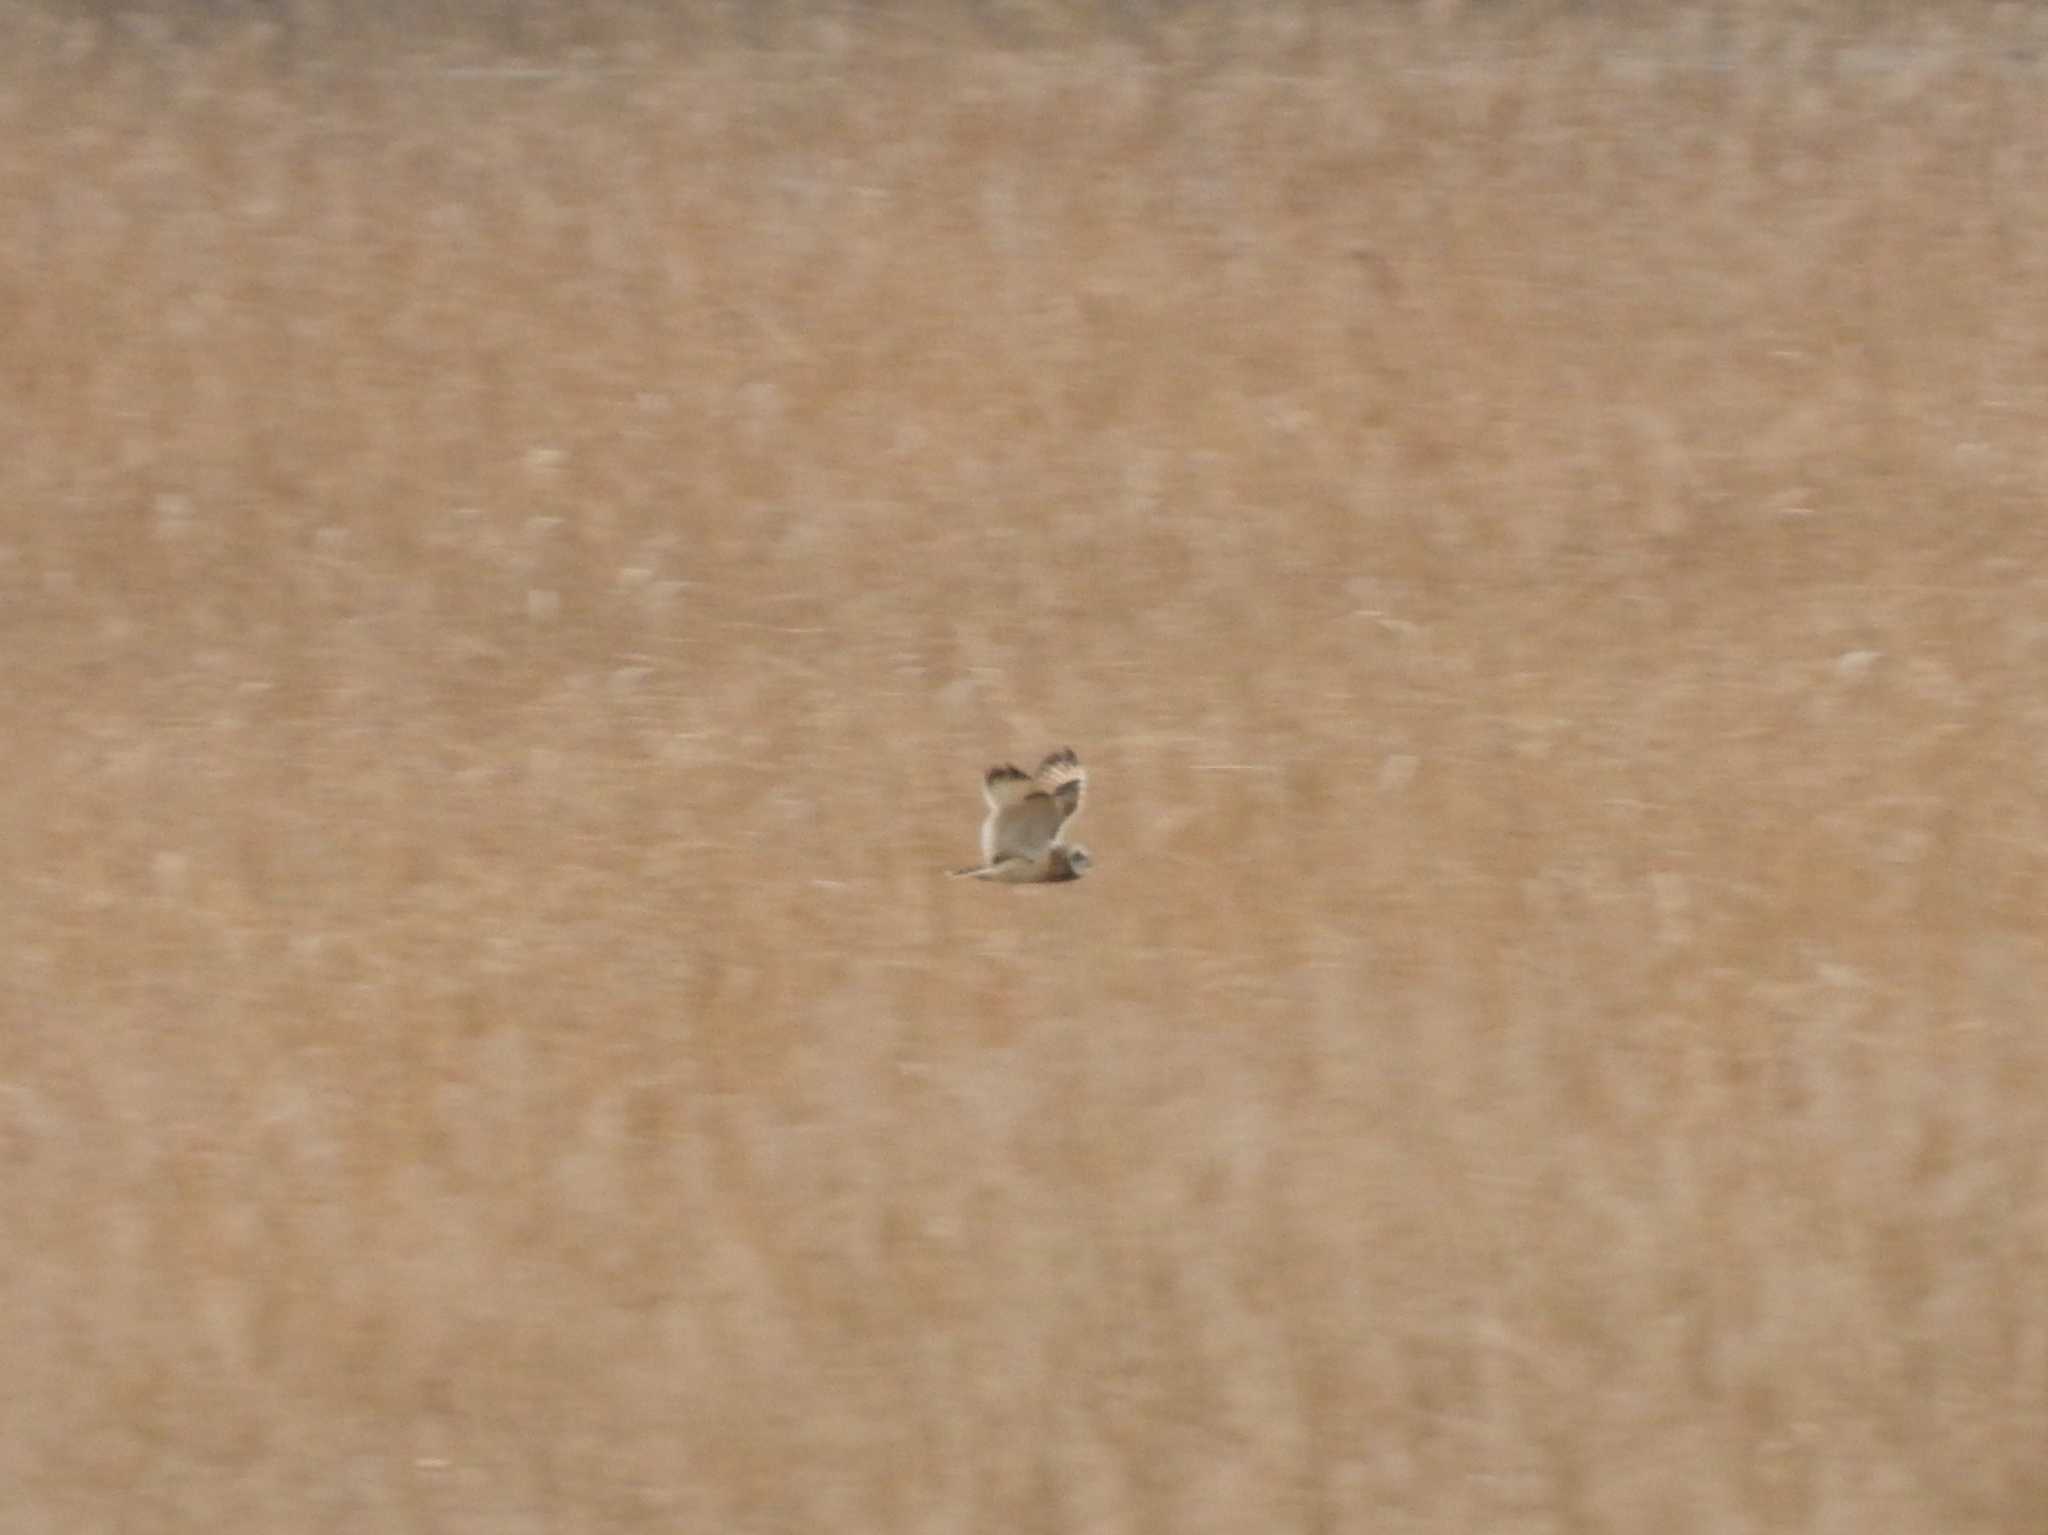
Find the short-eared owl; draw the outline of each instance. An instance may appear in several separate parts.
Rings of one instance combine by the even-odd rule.
[[[1071,747],[1048,756],[1030,776],[1011,764],[990,767],[984,778],[984,794],[990,808],[981,830],[982,865],[955,871],[955,877],[973,877],[1003,883],[1065,882],[1080,878],[1091,867],[1092,859],[1083,846],[1061,842],[1060,833],[1081,806],[1087,774]]]

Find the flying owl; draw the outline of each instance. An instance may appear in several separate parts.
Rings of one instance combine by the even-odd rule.
[[[1072,748],[1066,748],[1047,756],[1033,775],[1008,764],[991,767],[984,777],[984,794],[990,809],[981,829],[982,864],[953,872],[955,877],[973,877],[1001,883],[1055,883],[1078,879],[1091,868],[1092,859],[1085,847],[1060,841],[1062,831],[1081,807],[1087,775]]]

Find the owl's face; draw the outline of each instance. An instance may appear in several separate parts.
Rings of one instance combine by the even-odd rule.
[[[1085,874],[1092,866],[1092,857],[1086,848],[1078,845],[1062,848],[1062,860],[1067,871],[1067,878],[1078,878]]]

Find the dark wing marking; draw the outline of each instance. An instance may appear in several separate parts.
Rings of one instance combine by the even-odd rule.
[[[1018,803],[1033,791],[1033,779],[1012,764],[1002,764],[988,768],[984,780],[985,797],[991,806],[999,809]]]

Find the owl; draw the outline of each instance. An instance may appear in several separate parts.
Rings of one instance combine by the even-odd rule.
[[[1061,841],[1061,832],[1081,807],[1087,776],[1074,751],[1067,747],[1046,757],[1033,775],[1008,764],[991,767],[984,777],[984,794],[990,810],[981,828],[982,864],[953,872],[955,877],[972,877],[1000,883],[1053,883],[1077,880],[1090,869],[1093,860],[1085,847]]]

